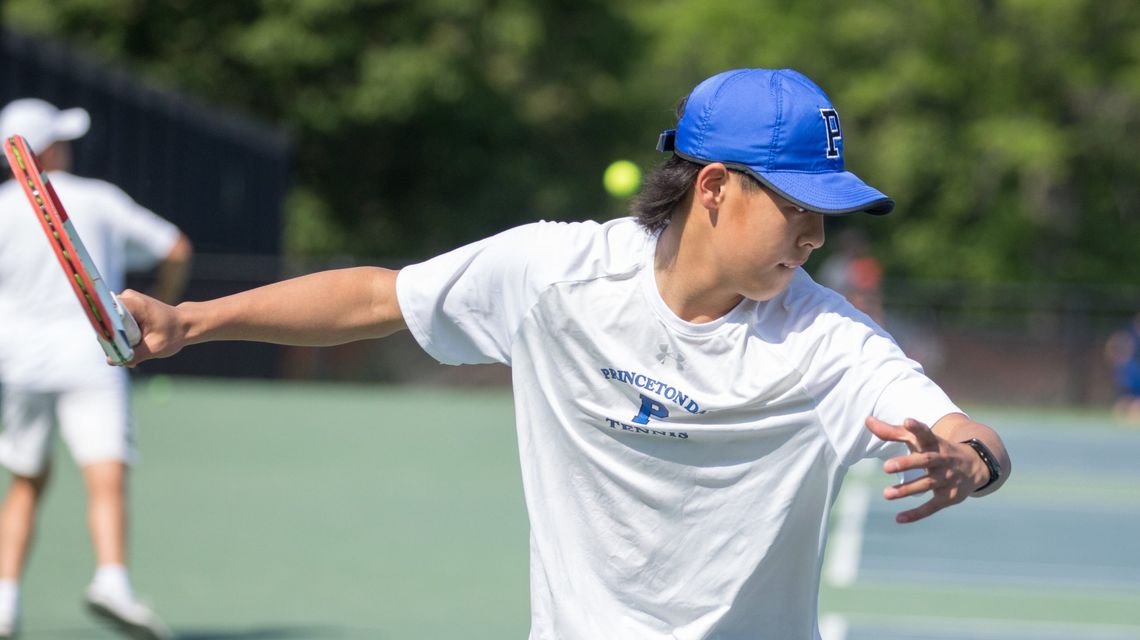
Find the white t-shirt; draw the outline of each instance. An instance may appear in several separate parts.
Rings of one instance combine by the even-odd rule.
[[[444,364],[500,362],[512,365],[522,476],[531,526],[531,640],[754,638],[816,640],[819,578],[830,508],[847,468],[864,457],[899,454],[901,445],[877,440],[862,425],[869,414],[898,425],[908,416],[930,424],[959,409],[884,332],[835,293],[819,285],[800,269],[786,291],[767,303],[745,300],[718,321],[695,325],[678,318],[660,298],[652,271],[656,240],[629,218],[605,223],[537,223],[516,228],[400,271],[397,281],[398,301],[411,332],[427,352]]]
[[[0,316],[5,330],[0,331],[0,380],[3,384],[33,390],[61,390],[107,383],[125,375],[121,368],[110,367],[90,325],[65,276],[20,185],[10,179],[0,186]],[[120,292],[127,268],[148,268],[166,258],[180,234],[176,227],[138,204],[119,188],[102,181],[78,177],[64,172],[51,172],[48,177],[109,289]]]

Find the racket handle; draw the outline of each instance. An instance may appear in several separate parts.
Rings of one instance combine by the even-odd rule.
[[[138,344],[141,339],[141,331],[136,321],[127,309],[120,301],[117,295],[111,292],[111,296],[114,303],[116,313],[118,314],[122,322],[124,331],[129,344],[132,347]]]

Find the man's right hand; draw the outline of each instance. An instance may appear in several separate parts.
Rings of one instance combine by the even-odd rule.
[[[142,339],[133,347],[134,356],[125,366],[132,367],[147,360],[172,356],[180,351],[186,344],[185,328],[180,320],[178,309],[156,299],[133,290],[128,289],[119,294],[119,299],[138,323]]]

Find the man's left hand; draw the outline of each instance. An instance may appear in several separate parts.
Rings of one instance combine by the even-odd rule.
[[[924,470],[926,475],[886,488],[882,494],[891,501],[932,491],[932,497],[920,506],[897,514],[896,523],[910,523],[923,519],[947,507],[960,503],[989,480],[989,471],[975,450],[969,445],[951,441],[941,437],[925,424],[913,419],[906,419],[901,426],[891,425],[873,417],[868,417],[865,422],[867,428],[880,439],[905,443],[910,450],[909,454],[888,459],[882,468],[888,473],[899,473],[912,470]]]

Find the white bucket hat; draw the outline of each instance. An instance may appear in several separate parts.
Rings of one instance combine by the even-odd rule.
[[[0,134],[5,139],[12,135],[22,135],[35,152],[41,152],[55,142],[74,140],[86,134],[90,125],[90,116],[86,110],[78,107],[62,110],[43,100],[33,98],[17,99],[9,104],[0,112]]]

